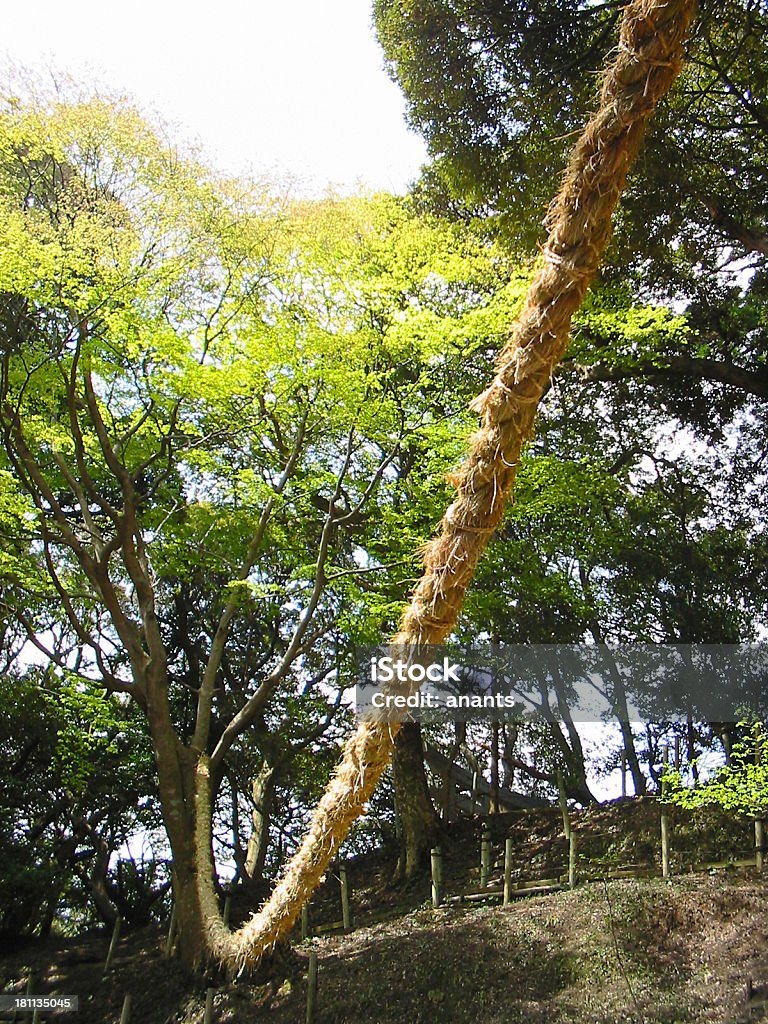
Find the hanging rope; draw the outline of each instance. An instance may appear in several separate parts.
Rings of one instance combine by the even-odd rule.
[[[400,630],[393,642],[398,645],[441,644],[453,629],[480,556],[499,523],[513,487],[522,446],[531,435],[536,411],[553,371],[566,350],[571,321],[596,270],[610,234],[612,214],[642,140],[648,120],[682,68],[685,39],[694,13],[694,0],[636,0],[624,10],[617,54],[603,75],[599,105],[573,150],[560,191],[547,215],[548,240],[522,310],[499,357],[493,382],[471,405],[481,418],[466,461],[451,478],[457,495],[443,517],[438,535],[424,547],[424,572],[402,617]],[[313,815],[309,831],[263,907],[235,934],[221,920],[212,881],[210,830],[210,783],[207,759],[200,759],[197,780],[197,849],[201,867],[197,885],[211,955],[233,972],[253,964],[288,931],[371,795],[390,758],[397,724],[362,723],[345,745],[343,757]]]

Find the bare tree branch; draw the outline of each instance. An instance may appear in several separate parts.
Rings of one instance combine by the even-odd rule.
[[[226,603],[220,617],[212,643],[199,694],[195,729],[192,741],[192,748],[203,750],[207,744],[209,735],[215,682],[219,669],[230,625],[236,611],[238,595],[234,592]],[[275,485],[273,493],[266,502],[237,578],[241,582],[246,580],[253,566],[261,546],[276,501],[294,472],[303,446],[309,412],[307,407],[298,428],[292,451],[281,476]]]
[[[563,364],[565,368],[575,369],[585,382],[609,382],[634,378],[667,377],[671,378],[686,377],[730,385],[759,398],[768,398],[768,369],[748,370],[734,364],[687,356],[670,356],[660,365],[657,361],[639,360],[628,366],[611,366],[600,362],[587,365],[571,362]]]

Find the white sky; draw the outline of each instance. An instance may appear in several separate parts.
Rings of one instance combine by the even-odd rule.
[[[383,61],[373,35],[369,0],[224,0],[203,4],[196,0],[134,0],[130,4],[111,5],[99,0],[31,0],[7,5],[3,15],[2,57],[36,70],[52,67],[86,83],[96,78],[111,89],[126,92],[147,108],[178,127],[180,138],[201,143],[210,162],[222,170],[287,173],[318,193],[331,183],[345,192],[361,187],[402,191],[415,176],[426,154],[421,140],[405,129],[402,96],[383,70]]]

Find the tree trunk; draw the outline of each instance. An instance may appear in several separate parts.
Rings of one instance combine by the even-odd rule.
[[[647,779],[641,769],[634,743],[634,739],[631,726],[628,721],[621,720],[620,725],[622,734],[623,746],[626,762],[632,777],[635,795],[640,796],[647,794]]]
[[[730,765],[732,757],[732,723],[721,723],[720,728],[720,737],[724,752],[726,761],[726,765]]]
[[[689,711],[687,715],[686,728],[686,737],[687,743],[686,750],[686,754],[689,765],[691,766],[692,776],[694,783],[698,783],[699,779],[699,774],[697,761],[696,736],[692,713]]]
[[[182,855],[174,851],[173,862],[173,895],[176,913],[179,956],[184,967],[190,972],[197,972],[204,969],[209,959],[209,952],[206,944],[203,920],[197,889],[196,872],[194,860],[189,851],[185,850]]]
[[[196,828],[195,780],[197,763],[195,754],[183,746],[175,734],[170,721],[150,704],[148,708],[151,734],[158,772],[159,792],[165,826],[171,848],[173,861],[173,897],[177,912],[178,944],[180,958],[184,967],[191,972],[199,970],[210,958],[205,936],[204,920],[200,903],[197,878],[200,864],[212,865],[211,837],[211,817],[209,804],[204,828],[207,838],[207,849],[202,861],[195,842]]]
[[[107,886],[107,878],[111,851],[103,837],[97,834],[95,830],[90,830],[90,836],[96,847],[96,854],[92,868],[86,879],[95,906],[103,921],[109,925],[113,925],[117,916],[117,910],[110,896]]]
[[[601,646],[603,659],[607,662],[610,684],[610,697],[614,713],[617,715],[622,735],[623,749],[627,765],[631,773],[635,795],[641,796],[647,793],[647,780],[641,769],[634,743],[634,739],[630,723],[626,689],[623,677],[609,647],[606,645],[598,620],[594,619],[590,625],[590,631],[596,643]],[[583,589],[591,604],[595,603],[586,574],[582,567],[580,571]]]
[[[519,722],[511,722],[503,724],[502,741],[502,762],[504,770],[504,787],[510,790],[514,788],[516,764],[515,763],[515,749],[517,744],[519,733]]]
[[[402,726],[395,739],[393,759],[393,770],[396,812],[398,819],[401,844],[400,854],[392,882],[409,882],[416,878],[429,862],[430,849],[435,845],[439,831],[439,823],[429,792],[424,763],[424,754],[421,730],[418,723],[410,722]]]
[[[498,721],[491,722],[491,753],[490,790],[489,813],[496,814],[500,812],[499,801],[499,789],[500,785],[499,770],[500,753],[499,738],[500,726]]]
[[[465,740],[466,723],[454,722],[454,738],[447,754],[448,763],[446,770],[442,775],[443,784],[442,799],[442,806],[440,810],[442,822],[446,824],[450,821],[456,805],[453,778],[453,766],[461,748],[461,743]]]
[[[542,692],[544,713],[549,723],[553,737],[565,761],[566,769],[564,780],[568,796],[585,806],[597,802],[588,787],[583,747],[580,736],[571,715],[567,695],[564,691],[561,677],[557,675],[553,681],[558,704],[558,709],[562,722],[557,720],[549,707],[546,687]],[[568,735],[568,739],[563,731],[563,724]]]
[[[248,843],[245,865],[246,878],[252,882],[258,882],[262,880],[269,838],[269,826],[276,781],[275,769],[265,760],[262,767],[252,784],[252,796],[254,804],[252,815],[253,828]]]

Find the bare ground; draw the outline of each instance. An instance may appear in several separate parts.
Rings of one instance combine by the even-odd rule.
[[[357,929],[348,935],[332,933],[297,944],[270,981],[257,984],[244,980],[216,991],[213,1020],[222,1024],[268,1021],[272,1024],[300,1024],[305,1020],[306,966],[310,948],[317,951],[320,967],[316,1024],[428,1024],[513,1024],[519,1022],[562,1024],[693,1024],[737,1024],[768,1019],[768,919],[765,914],[768,881],[751,869],[679,874],[672,879],[593,881],[575,890],[522,899],[505,908],[498,905],[454,905],[434,911],[428,903],[426,882],[403,894],[384,886],[392,863],[381,855],[352,865]],[[102,978],[108,935],[30,944],[0,958],[2,990],[22,991],[30,971],[37,975],[36,992],[80,995],[80,1013],[51,1019],[79,1024],[118,1024],[124,992],[132,995],[131,1024],[202,1024],[206,983],[189,983],[175,962],[162,959],[163,935],[147,929],[122,938],[114,971]],[[578,819],[583,849],[594,864],[612,865],[656,857],[657,808],[640,801],[621,807],[595,808]],[[538,813],[500,817],[492,824],[497,855],[505,835],[515,836],[520,876],[544,878],[563,863],[556,813]],[[692,819],[678,822],[676,865],[681,872],[700,850],[702,860],[742,852],[750,839],[747,830]],[[474,883],[479,822],[467,822],[446,838],[446,883],[449,893]],[[339,917],[336,881],[331,877],[312,908],[315,923]]]

